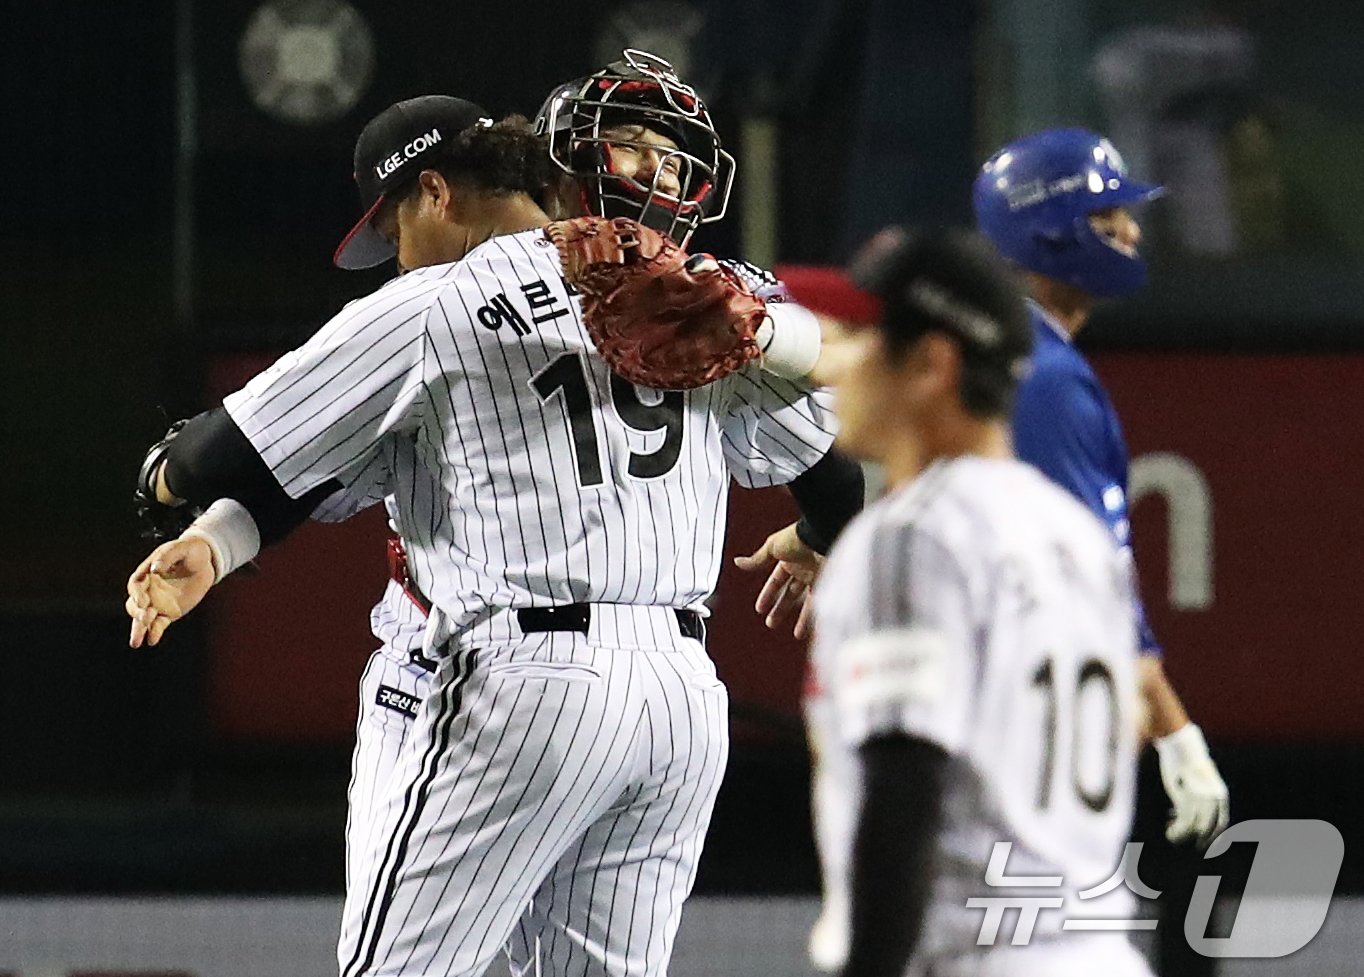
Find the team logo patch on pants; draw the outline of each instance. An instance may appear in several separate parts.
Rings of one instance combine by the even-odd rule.
[[[380,706],[402,713],[410,718],[415,718],[418,712],[420,701],[418,697],[388,686],[380,685],[376,697],[376,703]]]

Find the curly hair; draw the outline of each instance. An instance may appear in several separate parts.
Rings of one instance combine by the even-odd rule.
[[[558,171],[550,157],[546,138],[536,135],[530,122],[523,116],[511,115],[489,126],[475,125],[463,130],[441,150],[438,155],[422,168],[437,171],[450,182],[471,187],[495,196],[524,193],[538,199]],[[390,194],[395,200],[410,197],[417,191],[418,183],[414,172],[412,179]]]

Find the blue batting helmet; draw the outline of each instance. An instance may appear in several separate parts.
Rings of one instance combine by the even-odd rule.
[[[1146,282],[1146,266],[1138,254],[1125,250],[1093,229],[1088,216],[1096,211],[1138,204],[1163,193],[1164,187],[1131,180],[1119,152],[1104,138],[1083,128],[1047,129],[1019,139],[998,150],[983,166],[972,189],[977,225],[1005,257],[1027,270],[1073,285],[1096,297],[1117,296],[1137,290]]]

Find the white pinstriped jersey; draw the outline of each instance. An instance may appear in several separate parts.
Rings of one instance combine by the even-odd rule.
[[[1121,860],[1133,812],[1137,718],[1136,649],[1131,581],[1125,564],[1102,523],[1074,499],[1022,463],[968,456],[936,463],[911,484],[866,510],[846,529],[830,555],[816,592],[817,634],[813,657],[816,681],[829,708],[810,712],[821,750],[851,768],[859,745],[880,733],[901,732],[936,743],[952,757],[939,846],[939,872],[921,949],[926,955],[974,951],[983,910],[967,908],[967,898],[1008,895],[1010,890],[986,886],[986,870],[995,841],[1012,842],[1007,875],[1063,878],[1054,888],[1015,890],[1026,896],[1064,896],[1065,907],[1039,915],[1036,933],[1058,933],[1063,919],[1084,916],[1122,920],[1132,913],[1125,888],[1081,901],[1078,892],[1112,877]],[[831,857],[840,871],[847,863],[853,817],[833,819],[845,826]],[[846,794],[826,801],[857,807],[857,798]]]
[[[813,395],[793,384],[757,371],[748,373],[763,388],[774,425],[793,425],[792,433],[804,443],[827,446],[827,438],[809,428],[811,421],[826,429],[830,418],[825,407],[827,394]],[[422,646],[428,618],[396,582],[389,581],[382,596],[371,610],[371,631],[384,646],[397,652],[410,652]],[[392,466],[375,462],[364,478],[358,479],[347,491],[335,494],[321,505],[312,517],[319,521],[339,521],[372,504],[382,496],[391,528],[398,532],[399,510],[390,487]],[[740,259],[718,259],[757,295],[769,303],[791,301],[787,287],[771,272]],[[771,486],[789,480],[786,476],[762,478],[738,465],[735,469],[737,478],[748,487]],[[806,397],[814,397],[813,404],[802,404]],[[798,459],[806,464],[806,453]]]
[[[414,271],[349,305],[302,347],[283,357],[223,403],[292,498],[335,478],[347,489],[318,513],[333,518],[389,495],[417,585],[457,630],[497,608],[585,602],[661,605],[701,610],[718,577],[728,484],[711,474],[725,469],[744,485],[781,485],[822,457],[832,440],[833,419],[825,397],[750,368],[700,390],[667,393],[635,388],[608,371],[583,328],[579,303],[563,281],[557,252],[538,230],[493,238],[458,262]]]

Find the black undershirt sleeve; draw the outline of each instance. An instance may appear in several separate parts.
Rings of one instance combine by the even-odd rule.
[[[864,506],[865,480],[861,465],[835,448],[831,448],[818,462],[787,485],[802,512],[796,530],[803,542],[817,553],[826,554],[842,530]]]
[[[223,407],[218,407],[198,415],[187,423],[168,447],[164,473],[166,485],[173,494],[204,509],[220,498],[232,498],[245,507],[256,522],[263,546],[277,542],[306,520],[322,501],[343,486],[334,478],[296,499],[288,496],[251,443]]]
[[[948,753],[928,741],[897,733],[869,739],[860,749],[865,785],[854,841],[851,870],[851,935],[849,956],[842,977],[902,977],[917,944],[930,897],[939,824],[949,762]]]

